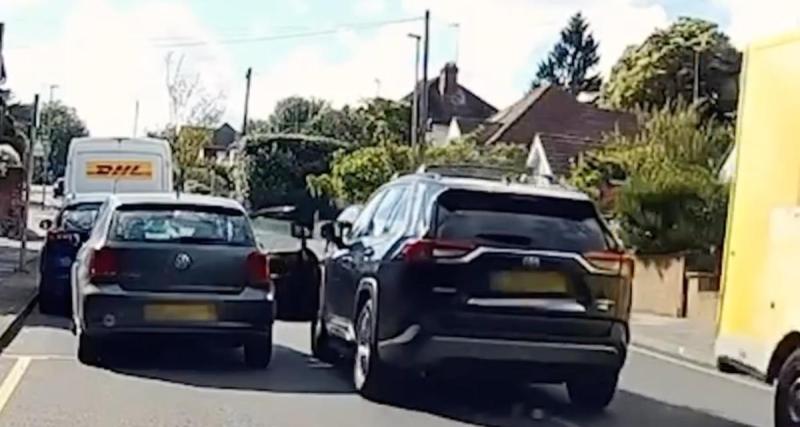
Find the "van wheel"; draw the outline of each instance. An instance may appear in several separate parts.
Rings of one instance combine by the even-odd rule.
[[[797,349],[789,356],[782,366],[777,379],[777,386],[775,396],[774,416],[776,427],[781,427],[800,426],[800,349]]]
[[[256,369],[263,369],[267,368],[271,361],[273,344],[271,331],[264,337],[252,338],[245,343],[244,348],[245,363],[248,367]]]
[[[94,366],[100,366],[100,358],[99,354],[100,352],[98,340],[89,336],[82,332],[79,336],[78,352],[77,356],[79,361],[85,365]]]
[[[618,377],[618,373],[614,372],[588,372],[580,377],[571,379],[567,383],[567,389],[571,402],[580,409],[592,412],[597,412],[601,411],[610,404],[616,392]]]
[[[369,298],[360,310],[356,322],[356,348],[353,366],[353,381],[355,389],[364,397],[374,400],[379,400],[389,393],[383,388],[393,386],[388,379],[392,370],[380,360],[377,350],[376,335],[377,325],[373,300]]]
[[[331,338],[328,333],[323,319],[321,315],[317,315],[311,324],[311,345],[312,355],[320,361],[332,364],[338,360],[339,356],[332,348],[330,342]]]

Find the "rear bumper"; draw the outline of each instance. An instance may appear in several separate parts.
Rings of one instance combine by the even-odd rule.
[[[82,308],[79,316],[82,332],[94,336],[123,335],[179,335],[187,337],[199,337],[240,338],[270,333],[274,318],[274,302],[267,292],[249,288],[239,294],[231,295],[201,294],[164,294],[121,291],[118,287],[102,288],[91,286],[83,293],[81,302]],[[145,307],[158,304],[204,304],[213,306],[214,318],[206,320],[158,320],[148,319],[145,314]],[[113,317],[113,322],[108,321]]]
[[[427,369],[447,365],[451,362],[491,362],[499,364],[538,366],[536,365],[553,365],[608,369],[617,371],[621,369],[626,359],[628,336],[626,324],[618,323],[612,327],[609,335],[600,339],[595,338],[583,340],[575,337],[566,338],[550,337],[546,340],[530,340],[444,335],[425,335],[418,325],[413,325],[398,336],[380,342],[378,348],[381,359],[392,365],[403,367]]]

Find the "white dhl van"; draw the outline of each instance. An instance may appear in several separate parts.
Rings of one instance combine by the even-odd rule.
[[[76,194],[87,193],[169,192],[173,190],[172,154],[169,143],[165,140],[144,138],[77,138],[72,141],[68,153],[65,174],[64,193],[68,196]]]

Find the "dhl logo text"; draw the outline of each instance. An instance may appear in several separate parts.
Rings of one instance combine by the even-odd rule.
[[[87,165],[86,173],[89,178],[95,178],[99,179],[108,178],[137,179],[148,179],[152,178],[152,165],[150,162],[124,161],[89,161]]]

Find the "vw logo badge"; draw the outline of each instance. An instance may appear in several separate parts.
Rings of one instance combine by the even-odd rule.
[[[538,257],[532,256],[525,256],[522,260],[522,265],[527,268],[538,268],[540,265],[540,260]]]
[[[191,265],[192,261],[191,257],[185,253],[181,253],[176,256],[174,263],[174,267],[178,270],[186,270]]]

